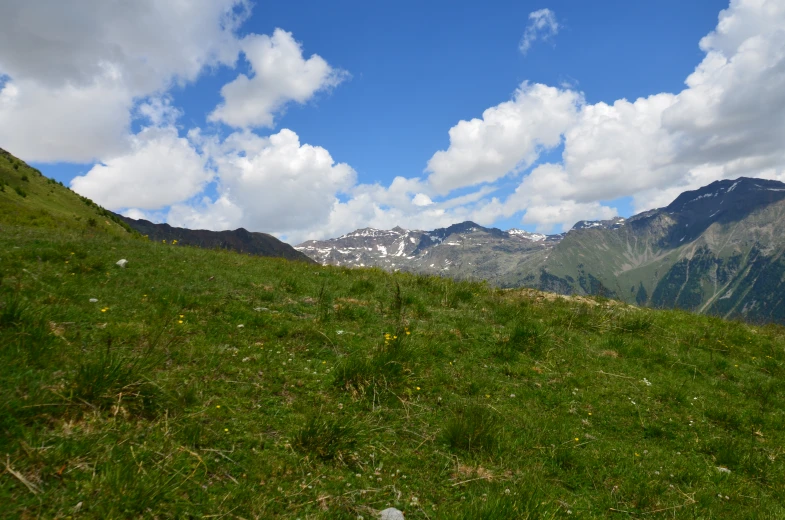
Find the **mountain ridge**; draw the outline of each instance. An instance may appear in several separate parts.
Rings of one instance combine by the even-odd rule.
[[[290,260],[314,263],[312,259],[269,234],[249,231],[243,228],[232,230],[215,231],[207,230],[193,230],[185,228],[174,227],[166,223],[158,224],[142,219],[134,219],[120,215],[121,219],[136,231],[154,241],[164,240],[171,243],[174,239],[178,244],[211,249],[215,248],[226,249],[258,256],[278,257]]]

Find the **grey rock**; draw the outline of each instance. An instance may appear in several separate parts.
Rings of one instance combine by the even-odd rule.
[[[116,261],[116,265],[122,268],[125,268],[128,262],[126,259],[122,259],[117,262]]]
[[[380,520],[405,520],[403,512],[395,508],[390,508],[383,510],[380,514]]]

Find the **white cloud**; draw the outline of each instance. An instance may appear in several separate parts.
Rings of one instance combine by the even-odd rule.
[[[722,12],[716,29],[699,43],[706,56],[685,82],[687,87],[680,92],[655,94],[632,102],[622,99],[610,104],[602,103],[581,105],[577,116],[563,126],[564,150],[559,164],[542,164],[525,176],[515,193],[503,201],[500,214],[507,216],[525,210],[523,221],[544,229],[557,224],[569,227],[575,220],[611,217],[615,210],[603,202],[631,195],[636,212],[666,205],[682,191],[698,188],[715,180],[741,176],[785,178],[785,69],[785,4],[777,0],[733,0],[729,8]],[[460,171],[458,164],[473,165],[483,156],[503,157],[494,141],[467,138],[466,142],[478,144],[478,148],[455,162],[454,171]],[[511,140],[506,149],[530,149],[534,146],[530,136],[522,135]],[[483,180],[490,177],[482,167],[466,177]],[[534,106],[525,114],[534,119],[543,108]],[[562,97],[565,91],[559,91],[553,98]],[[495,171],[503,175],[504,167]]]
[[[84,175],[72,179],[71,186],[75,191],[112,210],[128,208],[153,210],[185,200],[198,194],[211,179],[213,174],[206,168],[206,158],[198,153],[186,138],[179,137],[176,129],[172,127],[150,127],[133,136],[129,152],[96,165]]]
[[[0,145],[25,160],[51,162],[63,160],[82,163],[89,162],[100,156],[121,153],[128,145],[127,136],[131,117],[132,97],[124,86],[107,77],[100,77],[92,84],[79,87],[68,85],[48,87],[31,80],[9,80],[0,91]]]
[[[785,5],[776,0],[732,1],[729,8],[721,13],[717,29],[701,40],[701,47],[707,54],[686,81],[687,88],[677,94],[658,94],[629,103],[622,99],[611,107],[600,105],[586,106],[577,125],[566,133],[564,159],[568,183],[575,192],[572,196],[577,201],[598,201],[633,195],[635,208],[640,211],[668,204],[680,192],[707,184],[715,180],[740,176],[781,175],[785,170],[785,54]]]
[[[172,78],[193,81],[206,66],[234,63],[239,49],[233,33],[249,12],[245,0],[206,0],[174,1],[140,0],[132,2],[115,2],[103,0],[36,0],[4,0],[0,8],[0,72],[17,79],[33,80],[45,87],[54,88],[69,84],[76,87],[93,85],[95,78],[104,76],[107,68],[112,68],[134,94],[146,93],[164,87]]]
[[[423,193],[418,193],[412,198],[412,203],[416,206],[428,206],[433,204],[431,198]]]
[[[428,162],[427,169],[430,173],[427,181],[440,193],[446,193],[454,189],[494,181],[512,172],[518,172],[530,166],[539,156],[542,151],[556,147],[561,143],[563,132],[573,124],[583,100],[581,94],[540,84],[530,85],[524,82],[516,91],[513,99],[484,111],[482,119],[460,122],[449,131],[450,145],[446,151],[437,151]]]
[[[566,230],[580,220],[600,220],[609,219],[619,214],[615,208],[605,206],[597,202],[579,203],[572,200],[557,201],[556,203],[545,201],[539,204],[536,201],[528,207],[522,222],[526,224],[534,224],[539,232],[551,232],[556,225],[561,225]]]
[[[548,41],[556,35],[561,27],[558,23],[554,12],[549,9],[545,8],[529,13],[529,21],[519,44],[519,51],[525,55],[529,50],[534,42],[538,40]]]
[[[217,168],[218,182],[218,196],[215,201],[203,200],[195,204],[176,204],[169,213],[168,220],[172,225],[218,229],[241,226],[249,229],[286,234],[326,221],[338,193],[350,190],[356,180],[356,172],[345,163],[336,163],[325,148],[300,143],[297,133],[284,129],[268,138],[259,137],[250,133],[233,134],[224,142],[208,139],[204,144]]]
[[[282,111],[287,103],[294,101],[302,104],[311,99],[317,92],[334,87],[347,78],[348,73],[332,67],[322,58],[314,53],[308,60],[303,58],[301,44],[294,40],[292,34],[281,29],[275,29],[273,35],[251,35],[241,40],[241,48],[253,71],[251,78],[242,73],[220,90],[224,100],[209,116],[209,121],[220,121],[234,127],[274,127],[274,113]]]
[[[207,67],[233,64],[240,49],[233,32],[248,12],[246,0],[194,0],[186,2],[161,2],[154,0],[130,2],[108,2],[104,0],[43,0],[32,2],[25,0],[8,0],[0,3],[0,77],[9,78],[0,95],[0,144],[28,161],[63,161],[84,163],[104,159],[127,150],[130,143],[128,136],[134,106],[138,99],[167,90],[172,84],[193,81]]]

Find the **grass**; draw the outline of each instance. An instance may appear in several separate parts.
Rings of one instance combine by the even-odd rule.
[[[0,229],[0,502],[7,518],[223,517],[228,518],[374,518],[374,512],[394,505],[412,519],[671,517],[675,518],[785,518],[785,467],[782,448],[785,444],[785,331],[779,326],[756,327],[682,312],[638,309],[607,300],[549,300],[532,291],[500,291],[483,285],[369,269],[332,268],[126,239],[119,233],[93,232],[85,222],[72,231],[11,222]],[[30,176],[23,189],[33,194],[39,178]],[[119,258],[129,259],[125,270],[114,265]],[[17,198],[12,188],[0,195]]]
[[[29,166],[6,151],[0,149],[0,222],[6,224],[40,228],[65,230],[69,232],[78,232],[84,236],[92,236],[98,234],[122,237],[136,235],[127,224],[112,213],[99,206],[89,199],[79,195],[52,179],[46,177],[38,170]]]

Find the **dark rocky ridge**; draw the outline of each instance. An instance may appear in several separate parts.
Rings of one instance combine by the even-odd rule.
[[[225,249],[260,256],[286,258],[284,259],[315,263],[312,259],[298,251],[289,245],[268,234],[256,232],[250,232],[243,228],[230,231],[191,230],[183,228],[173,227],[167,224],[156,224],[143,219],[139,220],[118,216],[133,229],[155,241],[165,240],[169,242],[176,239],[179,244],[211,249]]]

